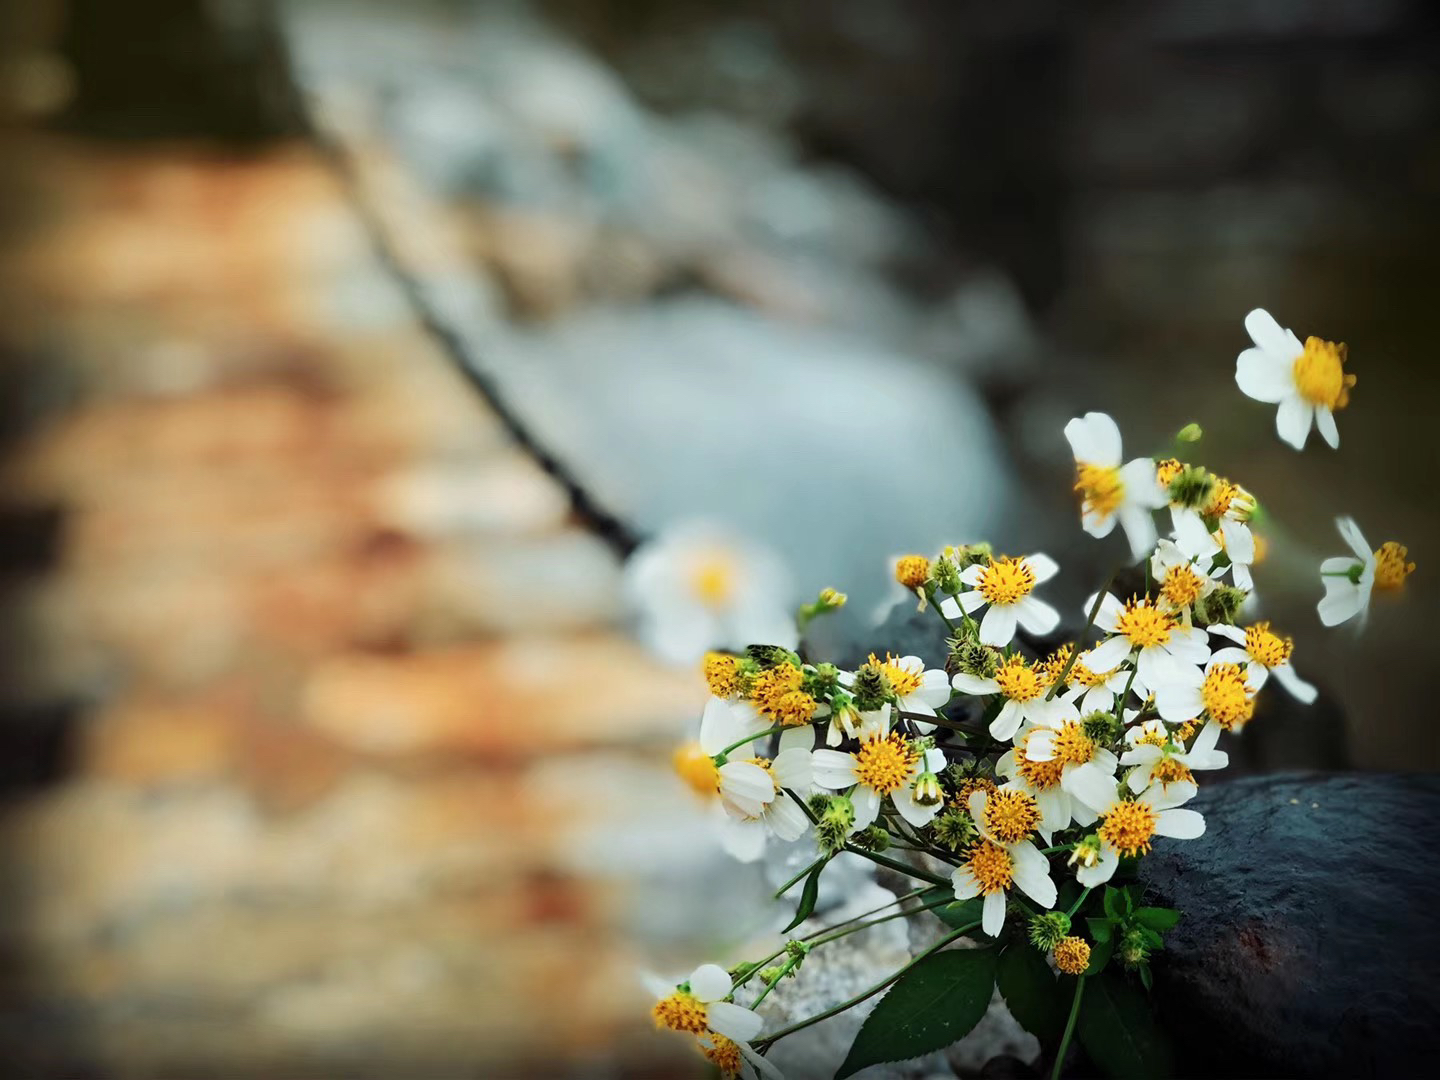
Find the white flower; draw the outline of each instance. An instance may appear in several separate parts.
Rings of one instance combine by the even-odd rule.
[[[713,756],[724,752],[742,740],[758,735],[772,726],[769,720],[759,714],[751,702],[740,700],[728,700],[712,696],[708,700],[702,715],[699,739],[700,746],[704,752]]]
[[[1155,836],[1163,836],[1181,839],[1192,839],[1204,834],[1204,819],[1198,812],[1174,808],[1190,796],[1179,789],[1169,796],[1156,785],[1133,798],[1113,794],[1105,800],[1089,804],[1101,820],[1096,832],[1100,842],[1099,858],[1091,865],[1080,865],[1075,875],[1082,886],[1093,888],[1110,880],[1116,870],[1120,857],[1147,853]]]
[[[921,753],[898,732],[888,732],[888,715],[886,727],[852,753],[826,749],[815,750],[812,756],[814,784],[834,792],[854,787],[850,795],[855,811],[852,834],[874,824],[886,795],[907,822],[918,828],[928,825],[942,808],[942,802],[917,801],[916,782],[944,770],[946,762],[943,750],[932,747]]]
[[[812,765],[813,729],[806,726],[781,732],[779,750],[773,759],[758,757],[728,761],[718,769],[720,802],[726,815],[721,834],[722,845],[729,854],[743,862],[753,862],[761,856],[770,835],[788,842],[800,838],[809,828],[809,817],[790,792],[804,798],[811,793],[813,770]]]
[[[1239,664],[1212,657],[1203,672],[1194,668],[1186,668],[1182,677],[1167,682],[1156,690],[1156,707],[1162,718],[1172,723],[1182,723],[1204,716],[1226,730],[1240,730],[1253,716],[1255,696],[1263,679],[1259,665]]]
[[[1090,650],[1078,656],[1067,677],[1066,699],[1075,705],[1081,717],[1096,712],[1113,712],[1117,696],[1124,693],[1128,684],[1142,699],[1149,693],[1136,672],[1122,664],[1107,671],[1095,672],[1090,665],[1093,661]]]
[[[1292,331],[1282,328],[1268,312],[1257,308],[1246,315],[1245,326],[1256,346],[1242,351],[1237,358],[1236,383],[1245,394],[1261,402],[1278,403],[1277,431],[1281,439],[1298,450],[1303,448],[1313,423],[1330,447],[1338,448],[1339,436],[1333,413],[1347,405],[1356,377],[1343,371],[1347,348],[1312,336],[1302,345]]]
[[[1071,720],[1054,729],[1038,728],[1029,733],[1025,746],[1026,759],[1035,762],[1057,761],[1061,766],[1060,787],[1087,806],[1106,798],[1114,791],[1116,784],[1115,776],[1119,761],[1112,752],[1096,744],[1087,734],[1079,721]]]
[[[1026,755],[1030,738],[1039,732],[1052,730],[1044,727],[1028,726],[1016,734],[1016,747],[1000,757],[995,766],[997,775],[1006,778],[1011,786],[1028,793],[1036,799],[1042,817],[1036,831],[1049,843],[1054,832],[1067,828],[1072,822],[1084,826],[1093,823],[1095,816],[1084,803],[1072,796],[1062,785],[1065,762],[1053,758],[1041,762]]]
[[[1326,594],[1316,607],[1323,625],[1334,626],[1360,614],[1363,623],[1369,604],[1377,570],[1377,559],[1353,518],[1345,517],[1337,519],[1337,528],[1354,553],[1354,557],[1340,556],[1325,559],[1321,564],[1320,571]]]
[[[825,744],[829,747],[838,747],[846,738],[862,741],[889,730],[891,703],[885,702],[876,710],[861,711],[854,706],[853,699],[846,698],[832,708],[826,730]],[[853,673],[841,672],[838,678],[842,685],[849,686],[853,684]]]
[[[773,553],[709,525],[691,525],[674,529],[645,544],[632,555],[625,568],[625,591],[639,618],[638,633],[646,646],[670,663],[696,663],[710,648],[740,648],[756,642],[792,648],[799,640],[790,606],[791,592],[783,565]]]
[[[1134,652],[1139,680],[1149,689],[1156,690],[1167,682],[1186,678],[1186,668],[1205,663],[1211,653],[1205,630],[1181,625],[1177,615],[1163,610],[1147,598],[1133,599],[1125,605],[1108,592],[1102,599],[1095,624],[1110,636],[1090,650],[1089,661],[1093,668],[1105,670],[1118,666]],[[1087,614],[1093,607],[1095,599],[1092,595],[1085,604]]]
[[[997,937],[1004,924],[1008,889],[1017,886],[1043,908],[1053,908],[1058,892],[1049,875],[1049,862],[1027,837],[1039,821],[1039,811],[1034,799],[1020,789],[1007,785],[992,796],[984,791],[972,791],[966,804],[983,840],[972,848],[968,861],[952,872],[952,885],[956,899],[965,900],[983,894],[982,928],[988,936]]]
[[[1161,539],[1150,561],[1151,575],[1158,595],[1157,604],[1161,610],[1179,615],[1183,624],[1190,625],[1192,605],[1216,589],[1215,575],[1212,571],[1212,559],[1207,555],[1191,555],[1171,540]]]
[[[1000,664],[994,677],[988,678],[958,672],[952,679],[953,688],[967,694],[980,695],[1001,694],[1006,700],[988,728],[991,737],[1001,741],[1010,740],[1025,722],[1057,727],[1066,720],[1079,718],[1074,705],[1061,695],[1049,700],[1046,696],[1053,680],[1051,673],[1027,662],[1019,653],[1013,653]]]
[[[1045,635],[1054,630],[1060,619],[1058,611],[1050,605],[1031,595],[1036,586],[1048,580],[1058,572],[1058,564],[1045,553],[1016,558],[991,557],[988,564],[975,563],[961,572],[960,579],[971,589],[941,603],[941,613],[953,620],[971,614],[988,604],[989,608],[980,623],[979,640],[983,645],[1007,646],[1014,637],[1017,623],[1032,635]]]
[[[763,1029],[763,1020],[756,1012],[725,1000],[733,994],[732,978],[726,970],[715,964],[701,964],[682,984],[672,985],[655,976],[645,976],[645,985],[658,999],[651,1012],[658,1026],[702,1037],[717,1036],[735,1043],[746,1060],[754,1065],[762,1059],[748,1045]]]
[[[1228,764],[1228,754],[1215,749],[1221,729],[1218,724],[1207,724],[1196,737],[1191,749],[1186,751],[1175,743],[1161,721],[1150,721],[1125,732],[1130,748],[1120,758],[1121,766],[1132,766],[1126,776],[1126,784],[1134,794],[1140,794],[1158,782],[1165,797],[1183,802],[1192,797],[1198,789],[1192,771],[1222,769]]]
[[[1153,548],[1157,536],[1151,512],[1169,503],[1168,495],[1158,482],[1155,462],[1148,458],[1136,458],[1123,465],[1121,435],[1113,419],[1105,413],[1092,412],[1068,422],[1064,430],[1077,462],[1077,489],[1082,495],[1082,527],[1093,536],[1103,537],[1109,534],[1118,520],[1126,533],[1135,559],[1140,559]]]
[[[1228,647],[1217,650],[1211,658],[1217,662],[1249,664],[1253,683],[1258,688],[1263,686],[1269,674],[1274,674],[1281,685],[1296,699],[1307,704],[1313,702],[1317,695],[1316,688],[1299,677],[1289,661],[1294,647],[1291,639],[1283,638],[1271,631],[1269,622],[1259,622],[1244,629],[1228,624],[1216,624],[1209,627],[1209,632],[1239,643],[1242,647]]]
[[[895,697],[895,708],[901,712],[932,716],[937,715],[937,707],[946,704],[950,697],[949,677],[943,669],[927,669],[922,658],[911,655],[896,658],[888,653],[883,661],[873,653],[868,657],[867,666],[877,667],[885,676]],[[911,720],[922,734],[933,731],[936,725],[925,721]],[[842,672],[839,677],[842,686],[853,686],[855,674]]]

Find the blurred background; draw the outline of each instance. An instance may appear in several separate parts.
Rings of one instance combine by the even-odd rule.
[[[1131,454],[1163,453],[1182,424],[1205,426],[1194,457],[1252,488],[1273,516],[1260,599],[1324,694],[1314,713],[1247,730],[1247,768],[1434,769],[1436,470],[1435,260],[1440,224],[1440,10],[1422,0],[1154,0],[1102,4],[613,0],[238,3],[227,0],[32,0],[0,7],[0,348],[5,454],[0,502],[0,578],[6,608],[0,690],[0,1049],[20,1075],[670,1075],[693,1060],[650,1032],[636,970],[685,971],[771,926],[762,882],[695,839],[706,816],[667,768],[704,699],[698,676],[649,659],[627,634],[619,571],[632,539],[695,516],[728,523],[783,553],[801,596],[834,584],[853,601],[816,644],[852,643],[894,597],[886,557],[985,537],[1005,551],[1048,549],[1066,570],[1050,594],[1072,613],[1122,553],[1078,530],[1064,420],[1092,408],[1113,413]],[[1273,413],[1233,386],[1245,312],[1261,305],[1298,333],[1347,342],[1358,382],[1337,455],[1314,441],[1302,456],[1277,441]],[[1344,551],[1332,518],[1352,512],[1373,544],[1397,538],[1420,564],[1404,599],[1378,606],[1364,634],[1318,626],[1316,561]]]

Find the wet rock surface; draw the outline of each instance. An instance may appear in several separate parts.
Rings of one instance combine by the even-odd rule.
[[[1205,789],[1192,805],[1206,815],[1207,833],[1196,842],[1161,842],[1141,868],[1153,898],[1186,912],[1155,969],[1155,997],[1187,1076],[1383,1077],[1428,1073],[1440,1016],[1435,974],[1440,961],[1440,928],[1429,906],[1440,887],[1440,868],[1424,847],[1440,814],[1440,778],[1432,776],[1296,774],[1238,781]]]

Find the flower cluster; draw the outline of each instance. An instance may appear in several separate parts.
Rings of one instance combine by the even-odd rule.
[[[1136,905],[1135,866],[1160,838],[1191,841],[1205,832],[1205,818],[1191,806],[1205,775],[1228,765],[1220,739],[1247,726],[1270,679],[1306,705],[1317,693],[1292,667],[1293,640],[1252,614],[1255,567],[1265,555],[1260,502],[1244,486],[1187,459],[1201,433],[1192,425],[1177,438],[1174,456],[1124,458],[1120,431],[1109,414],[1092,412],[1067,423],[1084,531],[1101,538],[1120,524],[1132,558],[1074,614],[1081,628],[1070,643],[1035,649],[1063,620],[1042,594],[1060,566],[1043,552],[1008,557],[978,543],[895,559],[893,577],[943,624],[944,655],[934,667],[920,657],[877,651],[846,667],[805,658],[794,639],[706,655],[701,666],[710,692],[696,743],[676,756],[685,779],[714,801],[726,850],[752,861],[772,842],[813,844],[805,896],[831,859],[845,851],[919,882],[909,914],[938,909],[958,935],[982,933],[996,951],[1036,949],[1045,957],[1055,987],[1096,976],[1113,961],[1149,986],[1149,961],[1179,913]],[[815,939],[835,940],[865,924],[828,928],[727,973],[710,965],[662,995],[656,1022],[697,1036],[703,1054],[727,1073],[772,1070],[764,1051],[803,1022],[762,1037],[759,1016],[735,1004],[736,996],[756,1004],[800,965]],[[1250,396],[1279,404],[1279,435],[1299,449],[1313,423],[1332,447],[1339,443],[1333,414],[1346,406],[1356,377],[1344,373],[1345,348],[1312,337],[1304,344],[1260,310],[1245,319],[1255,345],[1238,356],[1236,382]],[[1398,543],[1372,549],[1348,517],[1339,528],[1353,554],[1323,561],[1320,621],[1329,626],[1364,613],[1374,590],[1398,589],[1415,566]],[[840,606],[844,597],[827,590],[800,621]],[[803,898],[794,926],[810,913]]]

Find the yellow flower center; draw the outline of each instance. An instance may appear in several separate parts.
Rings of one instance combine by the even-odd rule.
[[[1174,734],[1174,739],[1179,743],[1183,744],[1189,740],[1197,732],[1199,725],[1196,720],[1192,719],[1185,722],[1178,727]]]
[[[898,559],[895,566],[895,577],[897,581],[908,589],[918,589],[924,586],[930,575],[930,562],[925,556],[911,554],[903,556]]]
[[[1165,787],[1178,782],[1194,783],[1195,779],[1192,771],[1184,764],[1172,757],[1167,756],[1155,765],[1152,775],[1157,780]]]
[[[1021,791],[1011,789],[994,792],[987,797],[984,813],[985,823],[991,834],[1004,843],[1009,844],[1016,843],[1026,838],[1034,831],[1040,820],[1038,805],[1034,797]]]
[[[882,795],[888,794],[902,787],[908,780],[919,757],[899,733],[892,733],[888,737],[872,739],[864,743],[856,753],[855,775],[858,783]]]
[[[1243,671],[1238,664],[1217,664],[1205,676],[1201,689],[1202,700],[1208,714],[1226,730],[1239,730],[1254,714],[1254,701]]]
[[[1222,517],[1230,510],[1233,502],[1242,493],[1237,485],[1222,477],[1216,476],[1210,500],[1203,509],[1203,515],[1211,517]]]
[[[1282,638],[1270,630],[1270,623],[1267,621],[1254,624],[1245,630],[1245,648],[1247,653],[1254,662],[1267,668],[1273,668],[1288,662],[1293,650],[1293,640],[1287,637]]]
[[[1074,649],[1072,644],[1067,643],[1056,649],[1051,655],[1036,663],[1035,669],[1039,678],[1047,685],[1053,683],[1069,662]]]
[[[1070,936],[1063,939],[1054,946],[1053,953],[1057,968],[1063,973],[1069,975],[1081,975],[1088,968],[1091,950],[1089,944],[1079,937]]]
[[[1347,349],[1344,343],[1337,344],[1312,336],[1306,339],[1303,353],[1293,362],[1293,377],[1296,388],[1302,398],[1309,404],[1337,410],[1345,408],[1349,404],[1350,390],[1357,381],[1356,375],[1344,373],[1343,365],[1347,357]]]
[[[993,793],[997,790],[995,781],[987,777],[981,776],[974,776],[966,779],[960,783],[953,800],[953,805],[968,810],[968,796],[975,791],[984,791],[988,795]]]
[[[1024,748],[1032,734],[1026,736],[1025,743],[1015,748],[1016,772],[1034,788],[1038,790],[1047,790],[1058,785],[1062,780],[1064,762],[1057,759],[1038,761],[1026,757]]]
[[[1152,745],[1158,747],[1164,747],[1168,740],[1168,735],[1162,730],[1152,729],[1146,731],[1136,739],[1136,745]]]
[[[1399,589],[1416,567],[1415,562],[1407,562],[1408,549],[1404,546],[1392,541],[1384,544],[1375,552],[1376,564],[1373,587],[1385,590]]]
[[[886,659],[882,661],[872,652],[869,657],[868,663],[879,668],[885,675],[897,697],[906,697],[920,688],[923,682],[923,673],[909,670],[899,666],[897,662],[898,658],[887,652]]]
[[[1128,639],[1133,645],[1141,648],[1167,644],[1177,620],[1174,614],[1159,610],[1147,598],[1131,598],[1117,619],[1115,632]]]
[[[1055,759],[1063,765],[1069,764],[1078,765],[1087,763],[1093,758],[1096,748],[1093,740],[1086,734],[1082,725],[1072,720],[1064,723],[1055,733],[1053,739],[1053,751]]]
[[[691,789],[703,796],[713,796],[719,791],[719,773],[710,755],[706,754],[697,743],[692,742],[678,747],[673,756],[673,766],[676,772]]]
[[[1176,609],[1184,609],[1190,607],[1200,596],[1206,579],[1198,573],[1188,563],[1170,566],[1160,584],[1160,592],[1163,598]]]
[[[1103,841],[1124,857],[1147,853],[1155,831],[1156,813],[1148,804],[1135,801],[1123,801],[1114,805],[1109,812],[1102,816],[1102,823],[1098,831]]]
[[[652,1010],[652,1015],[658,1027],[678,1031],[700,1034],[708,1030],[708,1014],[706,1006],[689,993],[677,989],[676,992],[656,1003]]]
[[[782,703],[788,694],[800,690],[804,679],[802,672],[791,664],[783,662],[762,672],[754,680],[751,693],[757,710],[769,719],[779,721]]]
[[[1162,488],[1168,489],[1173,480],[1187,467],[1176,459],[1172,458],[1159,461],[1157,465],[1157,479]]]
[[[1035,572],[1023,558],[1000,557],[991,559],[990,564],[982,570],[977,589],[989,604],[1012,605],[1027,595],[1035,588]]]
[[[1080,463],[1077,467],[1077,479],[1074,489],[1081,494],[1085,510],[1103,519],[1110,517],[1119,508],[1124,496],[1124,486],[1118,466],[1100,466]]]
[[[712,695],[721,698],[732,698],[740,692],[743,686],[743,680],[740,674],[736,657],[716,652],[710,652],[705,655],[702,668],[705,679]]]
[[[1046,687],[1035,670],[1028,666],[1023,658],[1018,654],[1012,654],[996,671],[995,678],[1003,695],[1009,700],[1021,703],[1029,702],[1039,697],[1044,691]]]
[[[694,597],[703,605],[712,609],[726,607],[733,597],[736,584],[735,564],[728,554],[719,551],[702,554],[691,563],[689,574],[689,584]]]
[[[741,1051],[735,1042],[723,1036],[712,1033],[707,1040],[701,1041],[699,1045],[703,1056],[721,1072],[722,1076],[729,1078],[741,1075],[743,1059]]]
[[[979,886],[982,893],[986,895],[1009,888],[1013,880],[1013,860],[1005,849],[988,841],[982,841],[974,848],[967,865],[970,872]]]
[[[1077,660],[1071,668],[1068,678],[1071,684],[1078,685],[1089,688],[1101,685],[1114,675],[1117,669],[1102,673],[1093,672],[1082,660]]]
[[[817,707],[817,702],[810,694],[802,690],[794,690],[784,694],[775,702],[772,710],[774,720],[785,726],[797,727],[810,722]]]

